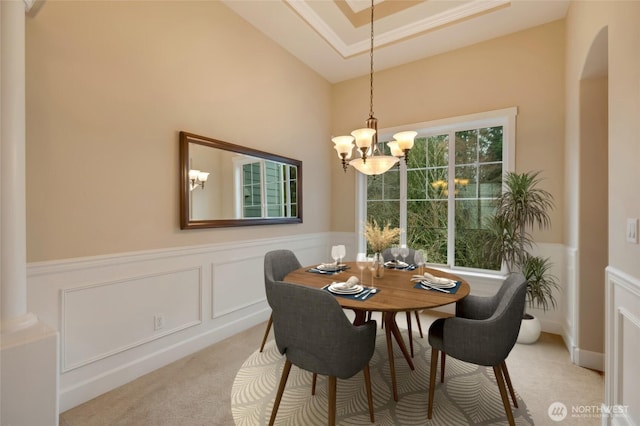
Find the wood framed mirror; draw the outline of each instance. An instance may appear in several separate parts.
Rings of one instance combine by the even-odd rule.
[[[180,166],[180,229],[188,229],[298,223],[302,223],[302,161],[186,132],[180,131],[179,136]]]

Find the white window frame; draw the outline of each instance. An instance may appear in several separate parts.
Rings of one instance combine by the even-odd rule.
[[[378,140],[383,141],[392,140],[392,135],[401,131],[412,129],[418,132],[418,137],[430,137],[470,129],[503,126],[503,173],[515,171],[516,124],[517,106],[503,109],[484,112],[437,120],[405,125],[397,127],[380,129],[378,133]],[[367,217],[366,194],[367,188],[365,175],[357,172],[356,181],[356,227],[358,252],[366,252],[366,241],[364,235],[364,225]],[[407,200],[406,177],[406,168],[404,160],[400,160],[400,221],[401,235],[400,244],[406,244],[406,206]],[[455,234],[454,223],[455,210],[450,208],[448,220],[448,241],[452,240]],[[455,173],[455,155],[449,155],[449,179],[452,180]],[[447,269],[475,271],[484,273],[489,271],[457,266],[453,268],[448,264]],[[448,258],[453,259],[453,245],[448,243]],[[455,196],[451,190],[448,202],[451,203],[455,201]],[[503,269],[497,273],[504,274]],[[456,139],[450,139],[450,143]]]

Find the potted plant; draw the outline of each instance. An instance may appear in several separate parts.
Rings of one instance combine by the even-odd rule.
[[[550,273],[552,264],[549,259],[531,255],[529,251],[534,243],[528,230],[537,225],[541,230],[550,227],[550,219],[548,211],[553,208],[553,195],[537,186],[540,181],[539,172],[527,172],[521,173],[507,172],[504,179],[504,191],[496,201],[497,206],[490,228],[493,238],[490,239],[489,254],[498,265],[504,262],[509,273],[518,271],[522,272],[527,281],[527,306],[545,310],[557,307],[553,291],[558,289],[557,278]],[[523,312],[523,321],[518,339],[519,343],[533,343],[540,337],[540,321],[528,312]]]

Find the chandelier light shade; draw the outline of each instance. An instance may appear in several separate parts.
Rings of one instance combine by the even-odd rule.
[[[341,159],[343,168],[346,172],[349,164],[347,160],[350,160],[352,155],[354,136],[338,136],[331,139],[334,143],[334,148]]]
[[[355,130],[351,133],[355,140],[356,145],[363,153],[366,153],[372,145],[373,140],[373,136],[376,134],[376,130],[371,128],[363,128]]]
[[[360,172],[366,175],[377,175],[385,173],[393,167],[400,160],[396,157],[392,156],[375,155],[370,157],[365,160],[364,158],[358,158],[351,161],[350,165]]]
[[[387,143],[392,155],[383,155],[379,149],[377,136],[377,120],[373,114],[373,82],[374,68],[373,61],[374,39],[374,0],[371,0],[371,26],[370,49],[370,109],[369,116],[366,122],[366,127],[352,131],[350,136],[340,136],[332,138],[334,148],[342,162],[343,170],[347,171],[349,165],[353,166],[357,171],[366,175],[378,175],[386,172],[399,162],[399,158],[404,158],[406,164],[407,157],[414,144],[414,140],[417,135],[416,131],[407,131],[396,133],[393,141]],[[354,145],[354,140],[360,157],[351,160]]]
[[[394,134],[393,136],[398,148],[403,154],[405,161],[409,151],[413,148],[415,137],[417,136],[417,132],[413,131],[404,131]]]

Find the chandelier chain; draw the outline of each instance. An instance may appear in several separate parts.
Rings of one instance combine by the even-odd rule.
[[[373,108],[373,84],[374,64],[373,60],[374,40],[374,0],[371,0],[371,26],[370,31],[371,29],[370,38],[370,117],[374,117]]]
[[[399,158],[404,158],[406,164],[407,156],[414,143],[417,132],[413,131],[400,132],[393,135],[394,139],[386,144],[392,155],[385,154],[379,149],[377,132],[378,120],[374,117],[373,106],[374,84],[373,80],[374,74],[374,5],[376,0],[371,0],[370,22],[370,100],[369,117],[366,121],[366,127],[352,131],[350,136],[341,136],[333,138],[334,148],[341,159],[343,170],[347,171],[349,165],[353,166],[357,171],[365,175],[374,176],[384,173],[399,162]],[[352,151],[354,147],[354,139],[357,150],[360,154],[360,158],[351,159]]]

